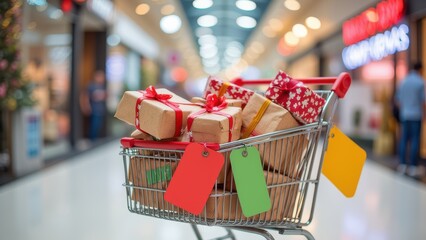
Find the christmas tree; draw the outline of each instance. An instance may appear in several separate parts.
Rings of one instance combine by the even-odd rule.
[[[35,105],[31,95],[32,88],[30,83],[26,80],[22,78],[19,60],[19,41],[22,30],[21,26],[22,2],[18,0],[2,0],[0,3],[0,108],[12,111],[25,106],[30,106]]]

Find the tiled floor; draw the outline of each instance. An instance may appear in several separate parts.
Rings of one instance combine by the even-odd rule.
[[[100,239],[104,240],[115,239],[182,240],[196,239],[189,225],[131,214],[126,208],[125,189],[121,185],[124,179],[122,161],[119,155],[119,144],[113,142],[41,171],[0,187],[0,239],[11,240],[44,239],[74,239],[85,240]],[[318,240],[385,240],[426,239],[426,186],[405,176],[396,175],[394,172],[371,161],[367,161],[361,179],[357,194],[353,199],[345,199],[325,177],[321,181],[314,220],[308,228]],[[202,227],[205,236],[212,237],[223,233],[221,228]],[[238,233],[239,238],[247,240],[262,239],[260,236]],[[304,239],[297,237],[283,237],[273,232],[277,239]]]

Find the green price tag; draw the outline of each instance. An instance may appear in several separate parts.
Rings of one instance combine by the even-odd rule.
[[[268,211],[271,207],[271,203],[264,175],[259,153],[255,147],[246,147],[239,149],[233,150],[230,155],[232,170],[240,204],[245,217],[250,217],[260,213]]]
[[[156,184],[157,183],[171,180],[172,173],[171,170],[170,165],[167,165],[165,166],[150,170],[147,170],[146,173],[147,181],[148,185]]]

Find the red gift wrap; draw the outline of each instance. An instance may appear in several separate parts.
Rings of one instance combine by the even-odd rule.
[[[271,83],[268,88],[265,94],[266,97],[285,108],[299,121],[303,123],[310,123],[315,122],[320,114],[325,103],[325,99],[324,99],[302,83],[298,81],[293,79],[281,70],[276,77]]]
[[[247,103],[252,95],[254,94],[254,91],[238,86],[235,85],[228,82],[224,82],[214,77],[209,77],[206,87],[204,91],[203,98],[208,98],[206,97],[210,94],[214,94],[218,96],[218,97],[222,97],[223,96],[228,99],[237,99],[242,100],[242,107],[244,108]]]

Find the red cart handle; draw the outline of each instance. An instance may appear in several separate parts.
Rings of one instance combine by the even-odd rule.
[[[153,149],[157,149],[178,150],[185,150],[187,146],[191,142],[181,142],[169,141],[165,142],[157,141],[153,141],[137,139],[129,137],[123,137],[120,142],[123,147],[126,148],[139,147]],[[220,150],[220,145],[216,143],[199,143],[203,145],[204,145],[208,148],[216,151]]]
[[[336,77],[318,77],[314,78],[294,79],[301,82],[308,84],[320,84],[329,85],[333,84],[332,89],[339,98],[343,98],[348,90],[351,84],[351,77],[347,72],[343,72]],[[236,78],[230,82],[238,86],[249,85],[256,85],[269,84],[273,79],[266,79],[248,80],[244,80],[241,78]]]

